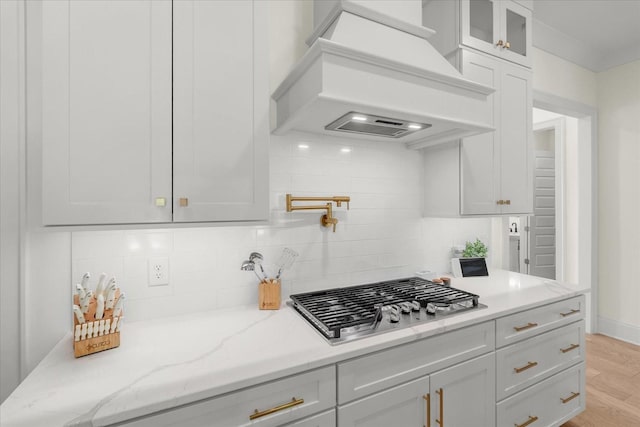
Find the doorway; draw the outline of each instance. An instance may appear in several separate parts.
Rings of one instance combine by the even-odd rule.
[[[563,257],[564,241],[564,186],[565,164],[564,159],[566,150],[565,139],[566,118],[540,109],[534,109],[534,155],[533,170],[534,174],[533,197],[534,216],[510,217],[510,247],[516,244],[519,249],[517,256],[518,271],[545,278],[562,280],[564,276],[564,261]],[[515,257],[510,254],[510,260]]]

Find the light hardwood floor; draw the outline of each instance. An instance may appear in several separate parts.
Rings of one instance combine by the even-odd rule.
[[[587,349],[586,356],[586,376],[587,406],[585,411],[560,427],[640,427],[640,347],[602,335],[587,335],[586,342]]]

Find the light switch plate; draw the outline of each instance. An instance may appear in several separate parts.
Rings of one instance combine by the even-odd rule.
[[[169,262],[168,257],[156,257],[148,259],[148,286],[163,286],[169,284]]]

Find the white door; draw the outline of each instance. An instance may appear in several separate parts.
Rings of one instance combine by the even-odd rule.
[[[48,0],[42,2],[41,40],[32,40],[30,47],[36,50],[41,42],[42,156],[43,223],[47,225],[171,222],[171,0],[92,1],[66,1]],[[41,24],[33,21],[32,28]]]
[[[250,220],[263,220],[268,218],[268,168],[269,108],[267,2],[257,1],[185,1],[173,3],[174,57],[173,115],[174,123],[173,160],[174,222]]]
[[[425,398],[429,391],[429,377],[425,376],[418,379],[339,407],[338,408],[338,426],[343,427],[379,427],[402,426],[422,426],[427,425],[427,402]]]
[[[530,219],[529,238],[529,274],[536,276],[556,279],[556,238],[555,161],[554,150],[549,151],[535,151],[534,200],[534,216]],[[536,138],[540,137],[540,133],[553,135],[554,129],[536,132]]]
[[[459,364],[431,375],[430,395],[431,403],[431,426],[459,427],[480,426],[495,426],[495,357],[494,352],[467,362]],[[399,425],[410,425],[408,424],[395,424]]]

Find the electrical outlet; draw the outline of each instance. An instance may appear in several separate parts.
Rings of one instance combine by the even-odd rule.
[[[163,286],[169,284],[169,261],[167,257],[158,257],[154,258],[148,258],[148,286]]]

